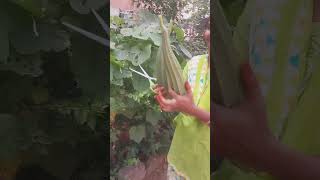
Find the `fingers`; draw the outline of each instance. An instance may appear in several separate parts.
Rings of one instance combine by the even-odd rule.
[[[167,96],[167,92],[165,88],[163,86],[157,85],[157,86],[154,90],[157,95],[158,93],[159,95],[160,91],[165,98]]]
[[[190,84],[187,80],[185,83],[185,89],[187,94],[192,94],[192,89]]]
[[[163,96],[162,92],[160,91],[159,90],[159,94],[155,96],[156,99],[160,106],[160,107],[163,111],[170,112],[174,109],[175,101],[174,99],[170,100],[172,99],[165,99]]]
[[[261,97],[261,93],[260,89],[259,84],[251,67],[249,63],[248,63],[241,65],[241,77],[243,84],[244,91],[245,95],[248,100],[254,100],[260,97]]]
[[[159,95],[159,100],[162,105],[165,106],[170,106],[174,105],[175,100],[173,99],[166,99],[161,95],[160,97]]]
[[[178,96],[178,94],[170,88],[169,91],[169,95],[173,98],[177,98]]]

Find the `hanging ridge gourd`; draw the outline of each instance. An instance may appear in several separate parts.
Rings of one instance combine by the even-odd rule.
[[[183,76],[182,69],[171,47],[170,42],[169,35],[172,29],[172,21],[170,21],[170,24],[168,30],[164,25],[162,16],[160,15],[159,17],[162,36],[162,40],[159,48],[156,60],[156,67],[155,76],[159,85],[164,86],[167,90],[171,88],[173,90],[177,93],[181,94],[181,95],[185,94],[184,80]]]
[[[213,29],[213,54],[214,52],[213,61],[213,65],[212,69],[213,73],[213,85],[214,89],[213,98],[216,103],[229,107],[240,103],[242,96],[242,90],[241,86],[240,81],[239,57],[233,43],[232,31],[224,14],[224,12],[218,0],[213,0],[214,5],[213,22],[214,22]]]

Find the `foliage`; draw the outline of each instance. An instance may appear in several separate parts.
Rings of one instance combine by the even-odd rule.
[[[0,2],[0,35],[1,39],[0,46],[0,118],[1,126],[9,131],[1,131],[2,144],[0,151],[0,167],[7,167],[9,162],[18,162],[12,166],[16,170],[21,164],[20,160],[27,164],[36,163],[47,169],[60,178],[65,179],[71,177],[78,179],[102,179],[107,165],[105,159],[107,158],[104,150],[107,142],[106,126],[108,83],[107,73],[108,71],[107,52],[105,47],[70,30],[62,25],[62,21],[71,23],[101,36],[107,36],[89,9],[94,9],[106,19],[106,11],[107,5],[106,1],[87,0],[84,4],[81,0],[27,0],[23,1],[17,0],[6,0]]]
[[[158,15],[162,14],[164,16],[168,19],[173,19],[177,20],[182,18],[182,14],[181,13],[183,8],[187,5],[187,1],[183,0],[134,0],[134,2],[136,5],[136,6],[140,8],[141,7],[146,9],[153,13]]]
[[[147,160],[146,158],[157,153],[167,154],[173,132],[172,121],[174,114],[166,114],[160,112],[158,106],[153,97],[154,95],[150,88],[149,80],[131,70],[131,69],[142,72],[139,65],[152,77],[155,69],[155,57],[161,41],[159,19],[156,15],[144,10],[135,14],[131,14],[131,16],[122,17],[118,16],[111,16],[111,30],[110,35],[111,39],[110,43],[111,47],[110,60],[110,78],[111,86],[110,90],[111,118],[111,143],[110,148],[111,152],[110,156],[111,160],[111,173],[114,177],[119,169],[124,166]],[[176,23],[170,38],[172,46],[177,57],[182,64],[186,63],[185,60],[190,53],[185,49],[181,50],[184,32]]]
[[[204,42],[203,35],[205,29],[204,28],[204,19],[210,17],[210,1],[208,0],[191,0],[193,1],[188,1],[188,5],[184,9],[184,13],[190,13],[192,14],[190,18],[186,19],[181,22],[184,26],[193,31],[193,33],[189,35],[188,42],[193,42],[191,43],[186,43],[186,47],[194,54],[192,55],[198,55],[207,53],[207,48]]]

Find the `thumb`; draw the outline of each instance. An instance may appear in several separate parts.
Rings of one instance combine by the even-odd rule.
[[[185,83],[185,87],[186,93],[187,95],[192,96],[192,89],[190,84],[187,80]]]
[[[240,72],[241,70],[241,77],[242,83],[244,90],[244,94],[247,100],[251,101],[261,97],[262,95],[259,85],[259,84],[251,67],[249,63],[244,63],[246,64],[241,65]]]

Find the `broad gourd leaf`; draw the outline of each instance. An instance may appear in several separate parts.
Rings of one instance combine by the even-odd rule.
[[[106,101],[106,98],[108,90],[107,84],[108,80],[108,67],[107,63],[110,63],[106,59],[107,55],[105,49],[105,47],[91,40],[76,33],[72,39],[72,56],[70,60],[71,68],[75,75],[75,76],[79,83],[80,88],[83,90],[85,96],[95,99],[99,99],[102,101]]]
[[[150,58],[151,54],[151,44],[148,44],[144,46],[140,46],[140,53],[136,55],[134,61],[133,59],[132,64],[136,66],[141,64],[143,63]]]
[[[148,110],[146,114],[146,121],[151,123],[153,126],[157,125],[158,121],[163,119],[162,113],[154,110]]]
[[[68,33],[65,31],[61,29],[56,26],[54,26],[46,24],[41,24],[37,27],[39,36],[38,37],[32,28],[31,24],[30,27],[26,27],[15,32],[10,37],[11,42],[13,46],[19,53],[26,54],[33,54],[40,51],[40,50],[47,51],[54,51],[59,52],[63,50],[64,50],[70,46],[70,42]]]
[[[112,78],[111,83],[115,85],[122,86],[123,84],[123,79],[126,78],[131,78],[132,76],[132,75],[131,71],[130,71],[126,69],[120,69],[116,67],[114,67],[113,64],[110,68],[112,69]]]
[[[133,28],[122,28],[120,31],[121,34],[126,37],[127,36],[132,36],[133,34]]]
[[[139,42],[132,46],[127,43],[125,43],[118,45],[114,52],[117,60],[125,60],[129,61],[135,66],[137,66],[143,63],[150,58],[151,54],[151,43],[146,42],[142,41],[143,42]]]
[[[158,33],[150,33],[149,36],[149,38],[153,41],[154,45],[158,46],[158,48],[161,44],[161,35]]]
[[[146,129],[144,125],[138,125],[140,126],[135,126],[131,128],[129,132],[130,136],[130,139],[134,140],[135,142],[140,143],[142,139],[146,136]]]
[[[140,92],[144,91],[149,90],[150,85],[148,79],[145,78],[135,73],[132,76],[132,82],[133,86],[136,91]]]

